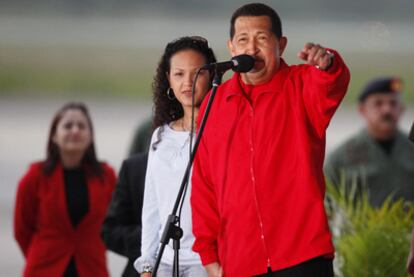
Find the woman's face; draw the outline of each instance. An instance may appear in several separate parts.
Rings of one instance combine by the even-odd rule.
[[[55,133],[53,137],[53,142],[57,144],[59,148],[61,154],[83,154],[87,149],[90,145],[92,141],[92,135],[90,126],[87,118],[83,112],[77,109],[69,109],[63,113],[63,115],[57,125]]]
[[[206,58],[200,53],[194,50],[189,49],[187,50],[183,50],[176,53],[171,57],[170,64],[170,71],[168,75],[168,78],[171,89],[174,91],[174,95],[184,108],[188,107],[191,108],[192,102],[192,88],[194,79],[197,69],[206,64]],[[208,70],[203,70],[200,74],[196,85],[195,98],[195,106],[199,106],[205,95],[209,89],[209,82],[210,78]]]

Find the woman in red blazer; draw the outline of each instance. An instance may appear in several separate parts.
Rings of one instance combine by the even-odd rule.
[[[49,135],[46,160],[32,164],[27,172],[19,182],[17,193],[14,220],[14,229],[15,237],[26,259],[24,276],[59,277],[80,276],[108,276],[105,253],[105,247],[100,237],[100,231],[114,187],[116,179],[113,169],[107,164],[98,162],[96,157],[93,139],[93,127],[87,108],[81,103],[68,103],[58,111],[52,122]]]

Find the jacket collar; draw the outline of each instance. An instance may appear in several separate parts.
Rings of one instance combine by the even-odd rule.
[[[278,92],[282,90],[283,86],[283,82],[285,81],[287,73],[289,72],[289,67],[282,58],[280,61],[280,66],[269,82],[263,84],[252,86],[252,88],[259,94],[270,92]],[[230,97],[237,95],[244,96],[243,90],[241,86],[241,82],[242,82],[241,78],[240,73],[235,73],[232,77],[228,82],[228,88],[225,92],[225,100],[229,100]]]

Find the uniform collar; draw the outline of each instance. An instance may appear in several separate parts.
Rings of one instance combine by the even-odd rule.
[[[410,144],[406,135],[399,129],[398,128],[394,138],[394,143],[390,156],[399,156],[406,152],[407,150],[407,146]],[[372,148],[383,151],[380,146],[377,142],[369,133],[367,129],[368,128],[363,128],[360,133],[361,138]]]
[[[258,85],[250,85],[242,84],[240,73],[235,73],[229,81],[228,85],[228,89],[225,93],[226,101],[233,96],[237,95],[244,96],[243,90],[241,86],[251,87],[254,91],[260,94],[268,92],[276,92],[281,91],[283,87],[283,83],[289,70],[289,66],[285,62],[283,59],[280,59],[280,66],[273,76],[271,80],[266,83]]]

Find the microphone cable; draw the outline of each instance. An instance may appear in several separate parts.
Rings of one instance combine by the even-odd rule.
[[[195,95],[196,83],[198,79],[199,75],[202,70],[204,70],[203,68],[199,68],[196,72],[192,86],[192,102],[191,123],[190,135],[189,146],[189,162],[191,159],[193,147],[193,138],[195,130],[194,122],[195,116]],[[182,198],[181,198],[179,206],[178,215],[177,214],[178,219],[177,223],[178,227],[181,227],[181,218],[182,210],[184,203],[188,186],[190,181],[191,175],[190,173],[188,177],[189,178],[186,184],[184,189]]]

